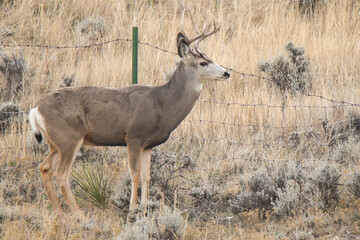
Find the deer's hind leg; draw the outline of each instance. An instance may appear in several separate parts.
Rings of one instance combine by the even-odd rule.
[[[49,199],[52,206],[53,210],[56,214],[63,214],[57,195],[55,187],[53,180],[53,173],[55,172],[60,155],[57,149],[50,144],[48,144],[50,152],[46,159],[41,163],[39,167],[40,169],[41,175],[43,179],[46,193]]]
[[[54,176],[57,182],[67,204],[72,212],[82,221],[87,221],[87,219],[81,211],[73,195],[69,186],[69,176],[70,170],[75,160],[77,152],[83,143],[83,139],[79,140],[73,140],[63,144],[59,147],[60,155],[59,163],[55,172]]]

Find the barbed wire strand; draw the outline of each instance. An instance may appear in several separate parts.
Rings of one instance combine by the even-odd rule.
[[[98,47],[104,45],[117,42],[133,42],[133,40],[132,39],[122,38],[118,38],[116,39],[85,45],[78,45],[72,46],[68,45],[58,46],[54,45],[28,44],[4,44],[0,45],[2,47],[25,47],[44,48],[65,49],[85,49],[94,47]],[[177,55],[177,53],[168,50],[149,43],[140,41],[137,41],[138,44],[145,45],[161,51],[175,55]]]
[[[120,42],[122,41],[129,42],[133,42],[133,40],[124,38],[119,38],[115,39],[102,42],[85,45],[74,45],[76,46],[65,45],[61,46],[51,45],[43,44],[45,45],[39,44],[4,44],[0,45],[2,47],[21,47],[40,48],[45,48],[64,49],[75,49],[88,48],[97,47],[108,44],[116,42]]]

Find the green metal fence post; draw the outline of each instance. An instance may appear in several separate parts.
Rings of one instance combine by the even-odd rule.
[[[133,47],[132,64],[132,84],[137,84],[138,82],[138,27],[133,27]]]

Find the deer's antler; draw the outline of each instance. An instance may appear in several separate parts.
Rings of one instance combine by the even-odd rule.
[[[197,28],[194,20],[192,15],[190,15],[193,25],[194,28],[197,35],[197,36],[194,37],[190,39],[187,37],[184,25],[184,17],[186,8],[185,10],[184,8],[181,18],[181,26],[182,32],[186,37],[188,39],[188,43],[189,45],[194,42],[194,48],[196,52],[200,53],[199,49],[198,48],[199,43],[206,38],[215,33],[220,29],[220,27],[216,27],[215,21],[213,24],[213,29],[210,31],[206,33],[205,31],[206,29],[206,25],[205,23],[203,29],[202,33],[199,32]]]
[[[214,28],[209,32],[205,33],[205,31],[204,31],[200,34],[196,36],[195,37],[188,40],[189,45],[190,44],[195,41],[197,41],[197,44],[204,39],[213,34],[217,32],[220,28],[221,27],[216,27],[215,22],[214,24]]]
[[[214,25],[213,29],[209,32],[205,33],[205,29],[204,27],[203,33],[197,36],[190,40],[189,39],[189,44],[194,41],[196,41],[194,45],[194,49],[198,52],[201,52],[198,49],[198,48],[200,41],[201,41],[217,32],[220,28],[221,27],[216,27],[215,23],[214,21],[213,27]]]

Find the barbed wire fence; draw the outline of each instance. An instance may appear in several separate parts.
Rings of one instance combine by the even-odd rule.
[[[325,101],[332,105],[288,105],[284,104],[278,105],[274,105],[262,103],[259,104],[255,103],[252,104],[236,102],[226,102],[210,100],[197,100],[200,105],[200,113],[198,119],[189,119],[185,120],[185,124],[190,124],[192,129],[194,124],[209,124],[211,129],[215,125],[222,127],[225,131],[225,136],[220,137],[213,133],[211,138],[198,137],[197,141],[208,142],[217,142],[222,141],[239,146],[254,146],[255,143],[243,142],[235,138],[229,137],[228,128],[236,129],[238,133],[242,129],[251,129],[248,131],[257,131],[261,130],[265,132],[269,130],[280,131],[283,138],[286,129],[290,129],[295,131],[303,129],[316,128],[325,128],[326,120],[316,123],[304,124],[300,125],[295,121],[295,125],[284,125],[284,121],[286,117],[284,113],[284,109],[293,109],[296,115],[299,109],[307,109],[309,114],[313,114],[311,110],[323,111],[326,119],[328,110],[343,108],[350,108],[353,113],[355,108],[359,108],[360,104],[339,100],[329,98],[325,96],[314,94],[309,92],[302,95],[305,96],[315,98]],[[201,112],[205,105],[220,105],[225,107],[227,112],[230,106],[234,106],[244,108],[252,108],[254,112],[256,108],[266,108],[267,116],[265,120],[265,124],[246,124],[228,121],[225,115],[222,120],[208,119],[203,118]],[[87,49],[101,47],[104,45],[120,42],[128,42],[133,43],[133,39],[121,38],[85,45],[76,45],[72,46],[68,45],[56,46],[58,45],[24,44],[2,44],[0,47],[5,48],[13,48],[17,47],[53,49]],[[272,125],[268,123],[270,111],[275,110],[282,110],[283,116],[283,122],[279,125]],[[221,66],[234,73],[246,77],[254,78],[267,81],[272,83],[272,79],[254,74],[244,73],[235,69],[224,66]],[[0,136],[8,134],[27,134],[32,130],[19,128],[11,130],[0,130]],[[146,42],[138,41],[138,45],[144,45],[168,54],[177,55],[176,53],[160,47]],[[0,150],[4,150],[25,149],[26,147],[23,143],[16,147],[13,146],[9,143],[4,142],[3,146],[0,146]],[[3,114],[14,115],[28,115],[26,111],[18,112],[0,112],[0,121]],[[351,119],[341,121],[347,121],[358,124],[360,129],[360,119]],[[185,136],[181,134],[178,137],[171,136],[176,139],[185,140]],[[328,145],[329,143],[327,142],[319,144]],[[192,136],[187,136],[192,142]],[[283,143],[284,147],[289,145]]]

